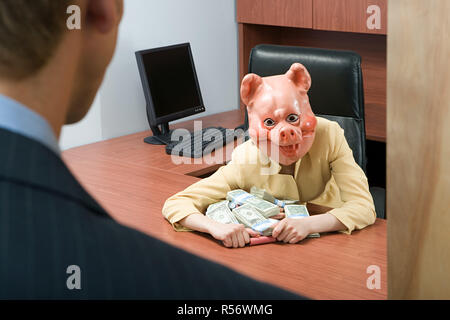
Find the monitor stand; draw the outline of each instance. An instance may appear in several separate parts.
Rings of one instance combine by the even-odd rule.
[[[171,135],[173,130],[170,130],[169,127],[168,123],[165,123],[161,125],[161,129],[157,126],[150,126],[153,133],[153,135],[145,138],[144,142],[155,145],[166,145],[170,143],[171,141]]]

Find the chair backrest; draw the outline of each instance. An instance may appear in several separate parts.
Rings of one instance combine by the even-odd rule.
[[[361,64],[361,58],[357,53],[350,51],[342,51],[312,48],[261,44],[251,49],[249,64],[249,73],[254,73],[262,77],[285,73],[294,62],[299,62],[307,68],[312,78],[312,83],[308,94],[313,112],[318,116],[338,122],[343,129],[348,143],[353,152],[355,160],[365,172],[366,168],[364,106],[364,100]],[[248,128],[248,121],[246,112],[246,128]]]

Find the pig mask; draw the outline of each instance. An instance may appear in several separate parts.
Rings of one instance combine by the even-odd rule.
[[[311,78],[305,67],[299,63],[294,63],[285,74],[261,78],[255,74],[247,74],[244,78],[241,85],[241,97],[248,110],[249,126],[249,133],[251,138],[261,151],[274,161],[283,165],[289,165],[297,161],[307,153],[313,144],[317,121],[312,111],[307,94],[311,84]]]

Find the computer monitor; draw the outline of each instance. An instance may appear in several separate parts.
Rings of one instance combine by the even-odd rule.
[[[169,122],[205,111],[191,50],[189,42],[175,45],[168,46],[139,51],[135,52],[138,67],[146,102],[147,117],[154,137],[148,137],[144,141],[155,144],[167,144],[170,140]]]

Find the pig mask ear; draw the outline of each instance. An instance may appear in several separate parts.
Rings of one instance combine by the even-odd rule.
[[[305,67],[302,64],[298,63],[294,63],[287,72],[286,75],[287,76],[289,80],[291,80],[298,89],[303,92],[307,92],[309,89],[311,85],[311,78],[309,73]]]
[[[246,106],[250,106],[252,103],[254,97],[259,88],[262,86],[262,78],[256,74],[250,73],[245,76],[242,81],[241,86],[240,92],[242,101],[243,101]]]

